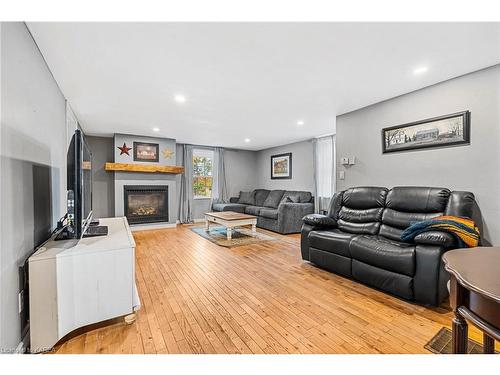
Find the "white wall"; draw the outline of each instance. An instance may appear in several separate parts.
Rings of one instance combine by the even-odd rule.
[[[313,145],[311,140],[307,140],[282,146],[262,150],[257,153],[256,178],[256,187],[260,188],[269,189],[300,190],[314,192],[313,150]],[[292,152],[292,179],[271,179],[271,155],[279,154]]]
[[[0,303],[1,314],[0,325],[0,350],[7,351],[15,350],[21,339],[20,319],[18,313],[18,266],[34,249],[65,211],[67,133],[65,119],[65,100],[30,35],[24,23],[1,23],[1,145],[0,190],[1,199],[0,264],[1,268]],[[45,211],[40,213],[40,207],[46,207]]]
[[[493,67],[454,79],[337,117],[337,161],[343,156],[357,156],[357,165],[346,168],[337,164],[337,171],[345,170],[345,180],[337,180],[339,190],[358,185],[392,186],[401,185],[418,185],[439,186],[457,190],[467,190],[475,194],[484,222],[483,237],[496,245],[500,244],[500,64]],[[381,129],[386,127],[465,110],[471,110],[471,145],[465,146],[382,154]]]

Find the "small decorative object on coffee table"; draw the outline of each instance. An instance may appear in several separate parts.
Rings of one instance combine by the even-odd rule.
[[[498,275],[500,264],[500,247],[478,247],[461,250],[453,250],[442,255],[446,270],[451,274],[450,295],[451,306],[455,314],[452,326],[452,345],[453,353],[467,353],[468,333],[467,321],[472,323],[483,332],[483,353],[494,353],[494,340],[500,340],[500,279]]]
[[[247,226],[251,225],[252,229],[252,235],[255,235],[256,231],[257,218],[256,216],[240,213],[229,211],[223,212],[213,212],[205,213],[205,229],[208,233],[210,227],[210,223],[216,223],[225,227],[227,234],[227,239],[231,241],[232,233],[232,229],[236,227]]]

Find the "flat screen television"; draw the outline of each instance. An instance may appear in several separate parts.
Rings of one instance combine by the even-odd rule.
[[[67,179],[68,201],[68,230],[72,233],[72,237],[80,239],[87,229],[92,219],[92,154],[81,131],[77,129],[71,140],[67,155]]]

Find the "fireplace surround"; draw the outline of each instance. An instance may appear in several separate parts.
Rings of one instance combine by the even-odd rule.
[[[169,221],[168,185],[123,185],[124,197],[124,213],[131,225],[136,224],[158,223],[167,222]]]

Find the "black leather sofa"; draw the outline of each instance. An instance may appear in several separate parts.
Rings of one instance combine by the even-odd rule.
[[[456,239],[449,233],[438,231],[429,231],[416,236],[413,243],[402,242],[400,238],[402,232],[411,222],[425,220],[442,215],[471,217],[474,204],[474,196],[471,192],[453,191],[444,188],[422,187],[396,187],[389,189],[382,187],[356,187],[335,194],[331,201],[328,215],[313,214],[304,217],[301,233],[301,248],[302,258],[324,269],[356,280],[405,299],[427,305],[439,305],[448,295],[446,284],[449,278],[441,259],[443,253],[456,246]]]

